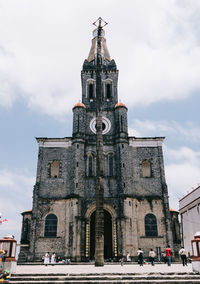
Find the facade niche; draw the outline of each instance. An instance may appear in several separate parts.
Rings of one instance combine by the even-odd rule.
[[[142,177],[151,177],[151,164],[149,160],[143,160],[141,164],[142,170]]]
[[[57,216],[53,214],[49,214],[49,216],[48,214],[45,220],[45,230],[44,237],[57,237]]]
[[[157,237],[158,235],[157,224],[157,220],[155,215],[153,214],[147,214],[145,217],[145,233],[146,237]]]
[[[61,176],[61,165],[60,161],[55,160],[51,162],[48,165],[48,176],[51,178],[57,178]]]
[[[114,159],[113,155],[109,155],[108,160],[108,174],[110,177],[114,176]]]

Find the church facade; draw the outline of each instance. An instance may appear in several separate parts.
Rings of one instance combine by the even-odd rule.
[[[94,258],[95,244],[95,212],[96,208],[95,199],[96,151],[96,83],[95,65],[97,49],[97,29],[93,33],[92,45],[88,58],[84,62],[81,74],[82,88],[82,102],[77,103],[73,108],[73,130],[72,137],[58,138],[36,138],[39,148],[36,182],[34,186],[32,211],[22,212],[23,220],[19,261],[36,261],[41,259],[45,252],[55,253],[62,258],[69,258],[74,261],[87,261]],[[141,247],[146,257],[152,247],[160,257],[168,243],[174,252],[178,251],[179,237],[174,232],[172,215],[169,210],[168,193],[165,177],[162,147],[164,137],[132,137],[128,136],[127,106],[118,100],[118,71],[115,61],[110,58],[104,34],[102,29],[101,40],[102,73],[103,119],[104,183],[104,259],[117,259],[130,253],[133,260],[136,256],[138,248]]]

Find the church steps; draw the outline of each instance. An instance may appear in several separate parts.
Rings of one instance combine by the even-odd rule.
[[[167,274],[127,274],[92,274],[88,275],[84,274],[74,275],[65,275],[61,274],[55,275],[46,275],[42,274],[34,275],[36,274],[30,275],[16,274],[11,277],[11,282],[16,284],[21,283],[33,284],[42,283],[69,283],[73,284],[80,283],[97,283],[101,284],[110,283],[163,283],[169,283],[173,284],[174,283],[178,284],[187,283],[200,283],[200,275],[192,273],[178,274],[171,273]]]
[[[72,281],[48,281],[50,280],[43,281],[45,280],[39,281],[41,280],[36,281],[32,281],[28,282],[19,280],[21,281],[14,281],[16,282],[10,281],[10,283],[20,284],[19,283],[24,284],[22,283],[33,284],[46,283],[51,284],[55,284],[60,283],[65,284],[63,283],[70,284],[80,284],[78,283],[86,284],[90,283],[92,284],[96,283],[101,284],[109,284],[111,283],[116,284],[120,284],[127,283],[125,284],[134,283],[146,283],[157,284],[161,283],[172,284],[185,284],[183,283],[191,284],[195,284],[200,283],[200,280],[154,280],[150,282],[148,281],[150,280],[90,280],[84,281],[86,280]]]

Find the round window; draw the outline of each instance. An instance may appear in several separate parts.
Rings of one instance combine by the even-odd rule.
[[[102,119],[102,125],[103,135],[109,132],[111,128],[111,123],[109,119],[103,116]],[[90,122],[90,128],[92,132],[96,134],[96,118],[93,118]]]

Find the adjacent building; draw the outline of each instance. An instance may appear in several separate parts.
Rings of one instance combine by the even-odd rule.
[[[191,255],[192,255],[192,251],[191,240],[194,239],[194,236],[196,232],[200,232],[200,186],[196,188],[181,199],[179,201],[179,211],[181,219],[182,240],[183,244],[183,245],[190,254]]]

